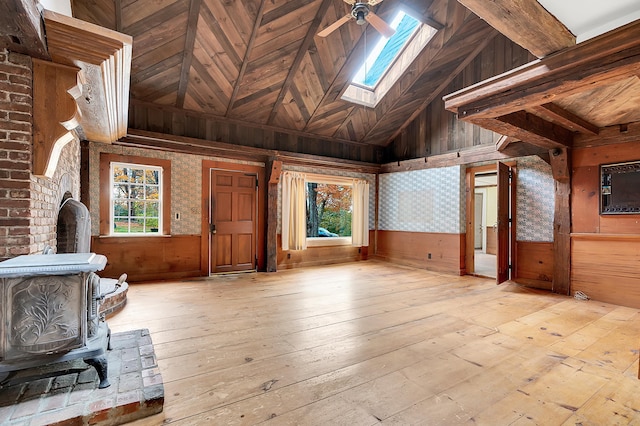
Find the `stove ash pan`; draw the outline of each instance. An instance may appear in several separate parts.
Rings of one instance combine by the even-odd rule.
[[[105,320],[99,316],[99,302],[105,295],[100,294],[100,279],[94,272],[105,268],[107,257],[91,253],[53,254],[20,256],[0,263],[0,382],[6,379],[12,371],[80,358],[96,368],[100,381],[99,388],[108,387],[106,353],[109,348],[110,332]]]

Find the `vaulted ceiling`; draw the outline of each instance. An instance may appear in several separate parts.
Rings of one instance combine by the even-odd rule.
[[[363,60],[366,38],[370,46],[378,34],[370,25],[360,26],[351,20],[325,38],[317,36],[318,32],[350,12],[350,5],[340,0],[72,0],[74,17],[134,36],[131,78],[131,103],[155,105],[186,110],[237,123],[299,132],[309,136],[384,146],[455,77],[456,71],[471,61],[498,32],[454,0],[386,0],[375,7],[376,14],[387,21],[400,5],[440,30],[391,90],[374,109],[341,100],[341,95]]]
[[[330,147],[320,153],[339,158],[351,158],[343,152],[365,147],[369,153],[353,157],[371,159],[399,135],[469,65],[499,32],[541,59],[523,68],[445,98],[447,109],[459,113],[459,118],[521,141],[544,147],[571,147],[579,134],[596,136],[606,127],[640,122],[640,57],[638,11],[633,0],[614,2],[592,2],[581,8],[582,0],[571,0],[575,14],[549,0],[522,2],[499,0],[383,0],[372,9],[388,23],[399,6],[439,30],[375,107],[365,107],[340,99],[363,60],[368,39],[370,46],[379,34],[369,25],[359,26],[352,19],[325,38],[316,34],[349,13],[351,0],[70,0],[74,17],[108,28],[133,36],[130,102],[135,123],[136,111],[154,111],[145,115],[155,128],[181,127],[184,135],[223,142],[232,128],[237,140],[246,130],[265,131],[265,140],[278,139],[280,145],[266,148],[296,151],[295,144],[317,145],[318,140],[330,141]],[[32,0],[6,0],[0,10],[0,41],[4,47],[46,59],[50,58],[37,10]],[[209,122],[226,126],[216,137],[210,137]],[[588,39],[603,31],[610,31],[596,38]],[[622,28],[611,29],[636,19]],[[193,126],[198,132],[186,131]]]

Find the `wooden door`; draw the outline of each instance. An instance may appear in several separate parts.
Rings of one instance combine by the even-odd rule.
[[[210,232],[209,237],[210,273],[256,270],[256,197],[257,175],[232,171],[210,169]]]
[[[510,173],[510,167],[498,161],[497,168],[497,204],[497,254],[496,258],[497,264],[497,272],[496,279],[498,284],[508,280],[509,276],[510,246],[510,181],[509,177]]]

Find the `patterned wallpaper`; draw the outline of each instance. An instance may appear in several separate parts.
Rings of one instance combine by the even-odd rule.
[[[201,215],[202,159],[215,160],[238,164],[245,164],[265,166],[261,163],[239,161],[171,152],[166,152],[98,143],[90,143],[90,170],[96,172],[90,172],[90,199],[91,207],[92,235],[99,235],[99,175],[100,153],[104,152],[125,155],[131,155],[143,157],[171,160],[171,235],[199,235],[201,231]],[[176,220],[176,213],[180,213],[180,220]]]
[[[446,233],[463,233],[465,218],[465,189],[464,168],[460,166],[440,168],[386,174],[380,175],[379,184],[379,230]]]
[[[283,167],[283,171],[292,171],[304,173],[325,174],[323,175],[334,176],[347,177],[367,180],[369,184],[369,230],[375,230],[375,174],[370,174],[344,171],[336,169],[319,169],[310,167],[298,166],[289,166],[285,164]],[[278,224],[277,229],[277,233],[281,234],[282,212],[282,180],[278,184],[278,199],[277,203],[278,207],[277,218]]]
[[[516,240],[521,241],[553,242],[553,226],[555,203],[555,185],[551,170],[551,166],[537,156],[531,156],[517,159],[517,185]]]

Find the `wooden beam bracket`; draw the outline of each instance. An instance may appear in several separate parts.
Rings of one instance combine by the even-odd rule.
[[[33,58],[33,104],[33,174],[39,176],[53,177],[63,147],[68,143],[76,138],[75,129],[79,126],[80,112],[76,101],[82,94],[82,87],[79,81],[79,68],[62,65]]]

